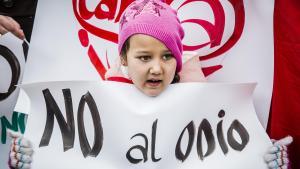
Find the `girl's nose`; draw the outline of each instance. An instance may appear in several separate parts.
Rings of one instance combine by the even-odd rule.
[[[160,61],[155,61],[157,60],[153,61],[153,62],[150,68],[150,73],[153,74],[161,74],[162,72],[162,63],[161,65]]]

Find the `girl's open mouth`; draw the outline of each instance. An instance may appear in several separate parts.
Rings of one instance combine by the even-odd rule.
[[[146,84],[152,87],[156,87],[160,85],[162,82],[162,80],[154,79],[150,79],[146,81]]]

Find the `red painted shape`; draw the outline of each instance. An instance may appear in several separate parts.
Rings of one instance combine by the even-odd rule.
[[[86,20],[90,19],[94,14],[94,12],[89,11],[86,6],[86,0],[79,0],[79,12],[82,18]],[[74,2],[73,4],[73,8],[74,8]],[[77,4],[77,3],[75,4],[76,6]]]
[[[122,0],[121,3],[120,9],[118,14],[115,18],[115,22],[114,20],[115,24],[117,22],[119,22],[120,18],[124,11],[134,0]]]
[[[82,46],[87,47],[89,43],[89,39],[87,31],[83,29],[80,29],[78,32],[78,36]]]
[[[165,3],[169,5],[175,0],[164,0]]]
[[[202,67],[202,71],[203,71],[205,77],[210,76],[208,75],[212,74],[217,71],[223,67],[222,65],[217,65],[213,66],[207,67]]]
[[[82,27],[86,30],[92,34],[101,38],[112,42],[117,44],[118,42],[118,34],[102,29],[92,25],[85,21],[85,19],[80,16],[78,12],[77,5],[77,0],[72,0],[73,6],[73,11],[76,18]],[[83,1],[85,0],[81,0]]]
[[[205,47],[203,46],[208,46],[206,45],[210,44],[210,42],[208,42],[203,44],[192,46],[184,45],[183,43],[183,50],[186,51],[192,51]]]
[[[79,0],[79,3],[77,7],[78,0],[72,0],[73,7],[73,11],[76,18],[80,24],[84,29],[79,30],[78,35],[82,46],[87,47],[89,43],[88,32],[98,37],[117,44],[118,42],[118,34],[97,27],[85,21],[95,15],[99,19],[107,19],[111,20],[116,13],[117,1],[102,0],[97,6],[94,12],[89,11],[86,6],[86,0]],[[186,0],[178,9],[192,2],[199,1],[207,2],[211,7],[213,11],[215,19],[215,23],[213,24],[208,22],[204,20],[196,19],[189,19],[181,22],[184,23],[195,23],[203,27],[208,33],[210,41],[203,44],[199,44],[194,46],[190,46],[184,45],[184,50],[192,51],[199,49],[210,44],[210,48],[220,45],[224,30],[225,20],[225,16],[223,8],[220,2],[216,0]],[[245,19],[245,14],[243,0],[228,0],[232,5],[234,9],[236,21],[235,22],[234,32],[225,44],[217,50],[205,56],[198,58],[201,60],[205,60],[213,58],[218,56],[224,53],[230,49],[238,41],[241,36],[243,30]],[[106,79],[104,78],[106,71],[106,69],[97,55],[92,45],[89,48],[88,53],[89,57],[102,79]],[[129,4],[135,0],[122,0],[118,14],[115,18],[114,22],[118,22],[122,14]],[[205,76],[207,76],[222,68],[222,65],[217,65],[215,66],[207,67],[203,69]],[[106,5],[109,9],[108,11],[104,11],[100,8],[102,4]],[[171,4],[174,0],[165,0],[166,4]],[[106,61],[109,68],[110,66],[108,60],[106,55]]]
[[[205,20],[199,19],[190,19],[182,21],[182,23],[194,23],[199,25],[203,27],[207,32],[209,36],[210,40],[210,41],[203,44],[201,44],[194,46],[190,46],[184,45],[184,50],[191,51],[199,49],[209,44],[211,48],[220,45],[223,35],[225,24],[225,13],[221,3],[219,1],[213,0],[186,0],[178,9],[190,3],[198,1],[202,1],[208,3],[212,9],[214,15],[215,21],[215,23],[213,24]]]
[[[212,43],[214,40],[216,36],[216,31],[214,29],[214,25],[209,22],[205,20],[197,19],[190,19],[182,21],[182,23],[194,23],[199,25],[203,27],[207,32],[209,36],[210,40],[209,42],[202,44],[192,46],[184,45],[183,43],[183,50],[186,51],[192,51],[200,49]]]
[[[107,70],[106,69],[99,58],[92,45],[90,45],[88,50],[88,54],[91,61],[94,66],[101,77],[103,81],[104,79],[105,81],[105,74]]]
[[[114,16],[116,12],[117,4],[117,0],[102,0],[97,6],[95,10],[95,17],[99,19],[106,19],[110,20],[114,19]],[[106,5],[108,7],[108,11],[106,11],[102,10],[101,6],[103,5]]]
[[[205,56],[200,57],[199,59],[201,60],[205,60],[213,58],[218,56],[224,53],[233,47],[237,42],[240,38],[242,34],[245,22],[245,12],[244,7],[243,0],[228,0],[232,5],[234,9],[235,13],[235,24],[234,31],[233,33],[225,44],[217,50]]]

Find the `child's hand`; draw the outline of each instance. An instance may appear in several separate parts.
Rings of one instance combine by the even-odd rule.
[[[9,166],[10,168],[21,169],[30,169],[32,160],[33,149],[31,141],[25,138],[21,135],[12,131],[8,131],[9,136],[13,138],[11,145],[11,149],[9,157]]]
[[[273,146],[268,149],[266,154],[264,156],[265,161],[270,169],[276,169],[278,168],[283,169],[287,169],[289,164],[287,148],[288,145],[292,143],[293,139],[290,135],[286,137],[279,140],[272,140],[273,142]]]

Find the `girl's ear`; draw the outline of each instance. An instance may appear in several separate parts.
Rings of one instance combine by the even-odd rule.
[[[127,60],[126,56],[120,56],[121,61],[121,65],[124,66],[128,66],[127,61]]]

